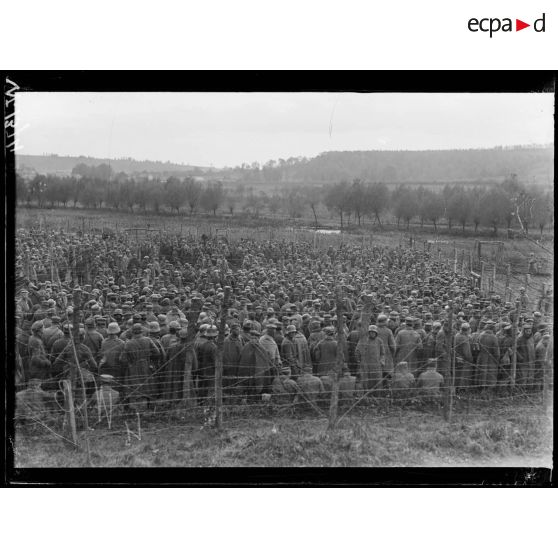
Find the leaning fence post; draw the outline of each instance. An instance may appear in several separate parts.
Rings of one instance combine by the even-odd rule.
[[[62,380],[61,384],[64,396],[64,408],[65,412],[64,429],[64,435],[69,434],[74,447],[78,448],[78,444],[73,397],[71,384],[69,380]]]

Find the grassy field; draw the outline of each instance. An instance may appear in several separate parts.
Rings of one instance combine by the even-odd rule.
[[[552,434],[551,415],[544,415],[539,405],[516,404],[487,408],[487,403],[466,412],[458,407],[451,423],[445,422],[437,411],[413,408],[387,413],[371,409],[344,418],[334,431],[327,432],[327,420],[308,416],[289,417],[278,414],[248,418],[228,417],[221,432],[198,421],[178,420],[171,424],[143,418],[141,440],[127,434],[122,423],[114,424],[112,430],[98,428],[90,432],[92,465],[96,467],[273,467],[338,466],[342,467],[491,466],[551,467]],[[74,450],[58,437],[39,426],[21,426],[16,430],[15,451],[15,467],[81,467],[86,465],[84,434],[80,434],[82,449]],[[138,433],[137,424],[129,427]]]

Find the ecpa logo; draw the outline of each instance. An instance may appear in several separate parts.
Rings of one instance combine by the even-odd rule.
[[[514,32],[512,18],[484,18],[480,19],[476,18],[471,18],[468,22],[468,29],[472,32],[488,32],[491,39],[495,32]],[[532,27],[535,32],[545,32],[545,12],[542,16],[534,21]],[[515,31],[517,32],[532,26],[530,24],[516,18],[515,21]]]

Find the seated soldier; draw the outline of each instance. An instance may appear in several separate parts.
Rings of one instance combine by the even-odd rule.
[[[413,391],[412,389],[415,385],[415,379],[413,374],[408,369],[407,361],[402,361],[397,364],[394,372],[391,378],[390,388],[392,398],[401,400],[411,398]]]
[[[436,371],[436,359],[428,359],[428,361],[426,370],[420,374],[417,380],[417,388],[419,388],[419,395],[426,400],[434,401],[439,399],[441,395],[440,388],[444,384],[444,379],[442,375]]]
[[[318,399],[324,392],[324,387],[320,378],[311,374],[310,370],[305,370],[298,378],[296,382],[302,392],[296,399],[303,401],[307,401],[314,405],[317,403]]]
[[[293,402],[294,398],[298,392],[298,387],[295,381],[290,377],[291,373],[291,367],[282,367],[279,374],[274,379],[272,383],[272,391],[273,399],[279,404],[289,404]]]
[[[15,419],[19,421],[31,420],[32,422],[39,421],[43,422],[49,415],[49,408],[52,404],[56,404],[55,398],[56,393],[44,391],[41,387],[41,378],[31,378],[28,383],[28,388],[16,392],[16,402]]]

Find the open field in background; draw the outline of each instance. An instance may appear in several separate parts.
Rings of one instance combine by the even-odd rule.
[[[172,423],[150,420],[148,416],[141,418],[141,441],[133,436],[128,437],[122,420],[113,424],[113,429],[99,428],[90,432],[91,459],[93,467],[220,467],[239,466],[268,467],[335,466],[347,467],[358,466],[493,466],[552,467],[552,414],[545,415],[540,404],[516,402],[494,403],[489,409],[486,402],[471,406],[468,412],[458,406],[451,423],[445,422],[438,410],[412,407],[383,413],[381,409],[364,409],[342,420],[334,431],[327,432],[327,420],[305,415],[293,417],[270,411],[259,416],[225,418],[225,427],[221,432],[204,425],[203,421],[179,420]],[[18,426],[14,450],[16,467],[80,467],[86,464],[84,433],[80,433],[81,450],[74,449],[41,426]],[[128,424],[137,435],[138,428],[133,418]]]

